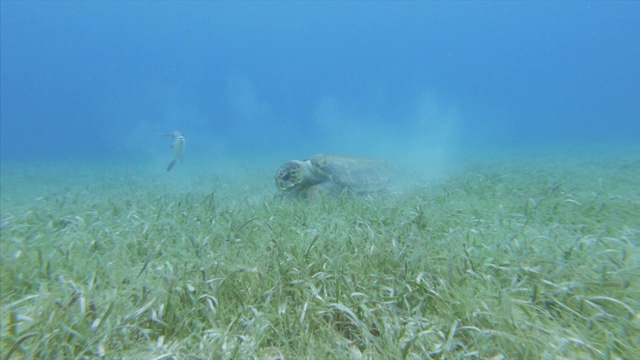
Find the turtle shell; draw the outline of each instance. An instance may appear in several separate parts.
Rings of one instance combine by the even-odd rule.
[[[312,169],[317,178],[327,178],[341,189],[346,189],[355,193],[363,193],[379,191],[385,188],[389,181],[389,169],[387,164],[379,160],[368,158],[347,156],[343,155],[317,154],[308,159],[312,165]]]

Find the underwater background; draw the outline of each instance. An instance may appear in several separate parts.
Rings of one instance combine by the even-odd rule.
[[[513,149],[564,144],[637,143],[640,136],[640,66],[640,3],[631,2],[239,2],[2,1],[1,21],[1,158],[3,162],[48,159],[147,159],[171,156],[166,135],[180,129],[188,141],[186,158],[253,158],[274,153],[284,160],[324,152],[379,156],[391,160],[412,158],[419,160],[456,155],[461,149]]]
[[[640,21],[639,1],[78,1],[1,1],[0,6],[0,359],[463,359],[634,359],[640,351]],[[321,186],[371,190],[360,195],[348,191],[299,197],[277,189],[273,178],[282,163],[320,153],[369,157],[384,161],[329,157]],[[349,184],[344,174],[364,174]],[[296,177],[283,171],[281,184]]]

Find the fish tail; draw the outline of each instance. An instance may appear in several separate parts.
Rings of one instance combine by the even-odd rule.
[[[171,171],[172,167],[173,168],[176,163],[177,159],[175,159],[168,165],[167,170],[167,172]]]

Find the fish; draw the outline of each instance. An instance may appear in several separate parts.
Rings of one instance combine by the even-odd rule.
[[[173,152],[174,158],[168,166],[167,168],[167,172],[171,171],[177,161],[182,159],[184,155],[185,148],[185,144],[186,144],[184,135],[179,131],[174,131],[169,135],[171,138],[171,147]]]

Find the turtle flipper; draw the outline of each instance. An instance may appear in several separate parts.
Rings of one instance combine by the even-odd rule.
[[[306,189],[306,200],[315,200],[323,196],[331,195],[335,195],[339,194],[341,190],[339,186],[334,183],[330,181],[327,181],[317,184],[311,186]]]

